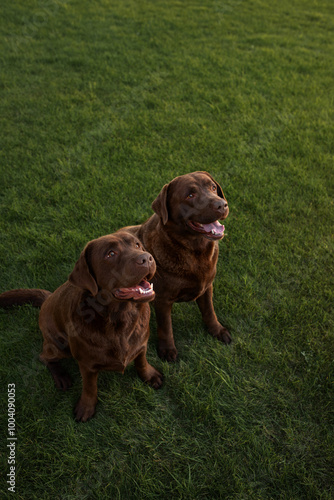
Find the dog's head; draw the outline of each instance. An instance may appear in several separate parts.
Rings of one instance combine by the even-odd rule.
[[[156,270],[156,265],[152,255],[145,251],[140,241],[134,235],[121,230],[116,233],[98,238],[89,242],[82,252],[69,278],[70,283],[76,286],[88,291],[95,297],[98,293],[121,300],[130,300],[138,302],[148,302],[154,299],[155,293],[149,281],[153,276]]]
[[[162,224],[166,225],[168,223],[173,224],[180,230],[188,234],[201,235],[211,240],[218,240],[224,237],[224,226],[219,223],[219,220],[225,219],[228,215],[229,211],[228,205],[220,185],[206,172],[195,172],[177,177],[163,187],[160,193],[152,204],[152,208],[161,218]]]

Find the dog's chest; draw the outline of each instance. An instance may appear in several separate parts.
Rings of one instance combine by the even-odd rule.
[[[206,253],[196,253],[174,256],[174,259],[171,259],[167,268],[159,268],[155,278],[156,284],[155,289],[158,294],[166,294],[175,301],[180,302],[195,300],[204,293],[214,280],[216,272],[216,266],[218,255],[218,249],[214,248],[214,251]]]
[[[125,314],[111,315],[109,319],[102,328],[95,332],[90,339],[85,339],[85,348],[89,348],[89,363],[94,369],[101,370],[109,370],[123,372],[128,364],[132,361],[147,344],[149,333],[149,322],[150,310],[148,304],[142,304],[139,311],[132,310],[132,314],[128,312]]]
[[[109,328],[109,344],[107,352],[111,359],[116,359],[120,361],[123,366],[123,370],[132,361],[147,342],[149,333],[149,307],[146,303],[144,308],[143,308],[141,313],[136,316],[134,321],[128,322],[112,323]]]
[[[198,269],[196,273],[185,273],[179,281],[179,283],[176,300],[178,302],[182,302],[195,300],[204,293],[213,281],[216,272],[200,272],[202,269]]]

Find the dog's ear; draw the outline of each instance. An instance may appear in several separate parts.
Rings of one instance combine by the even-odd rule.
[[[226,201],[226,200],[225,196],[221,187],[218,183],[208,172],[204,171],[202,173],[206,174],[215,184],[217,188],[217,192],[218,196],[222,198]]]
[[[69,282],[74,285],[80,288],[87,290],[94,296],[98,293],[98,286],[94,277],[91,272],[89,262],[89,256],[91,248],[89,243],[81,253],[79,258],[75,265],[73,270],[69,277]]]
[[[152,206],[153,211],[161,218],[162,222],[165,226],[168,220],[168,216],[167,197],[169,184],[165,184],[167,185],[164,185],[161,191],[157,197],[153,202],[151,206]]]

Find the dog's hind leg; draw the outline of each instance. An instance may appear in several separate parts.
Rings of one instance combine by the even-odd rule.
[[[49,339],[46,340],[44,340],[42,353],[39,357],[40,361],[48,368],[54,380],[55,384],[57,388],[64,391],[68,389],[72,386],[72,381],[69,375],[63,367],[61,366],[60,359],[70,356],[67,351],[67,345],[62,349],[53,342],[51,343]],[[61,344],[60,342],[57,343]]]

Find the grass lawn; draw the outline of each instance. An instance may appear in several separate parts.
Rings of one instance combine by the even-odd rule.
[[[0,312],[1,378],[1,498],[39,499],[166,499],[324,499],[334,499],[333,361],[334,345],[333,304],[333,191],[334,97],[333,84],[334,6],[332,0],[79,0],[2,0],[0,24],[1,89],[0,112],[0,291],[18,287],[39,287],[53,290],[66,280],[85,242],[124,226],[142,222],[152,213],[151,203],[163,186],[175,176],[197,170],[208,170],[222,186],[230,206],[214,290],[214,301],[219,320],[230,329],[234,341],[228,348],[207,335],[195,304],[176,304],[172,320],[180,359],[170,366],[156,355],[156,327],[153,313],[148,360],[165,374],[164,388],[157,392],[142,384],[131,365],[124,375],[102,372],[99,377],[99,401],[95,418],[85,424],[75,424],[72,411],[82,389],[77,363],[70,360],[66,364],[76,383],[66,394],[57,392],[49,374],[37,359],[43,342],[38,327],[38,311],[28,306]],[[8,492],[7,384],[16,384],[16,494]]]

